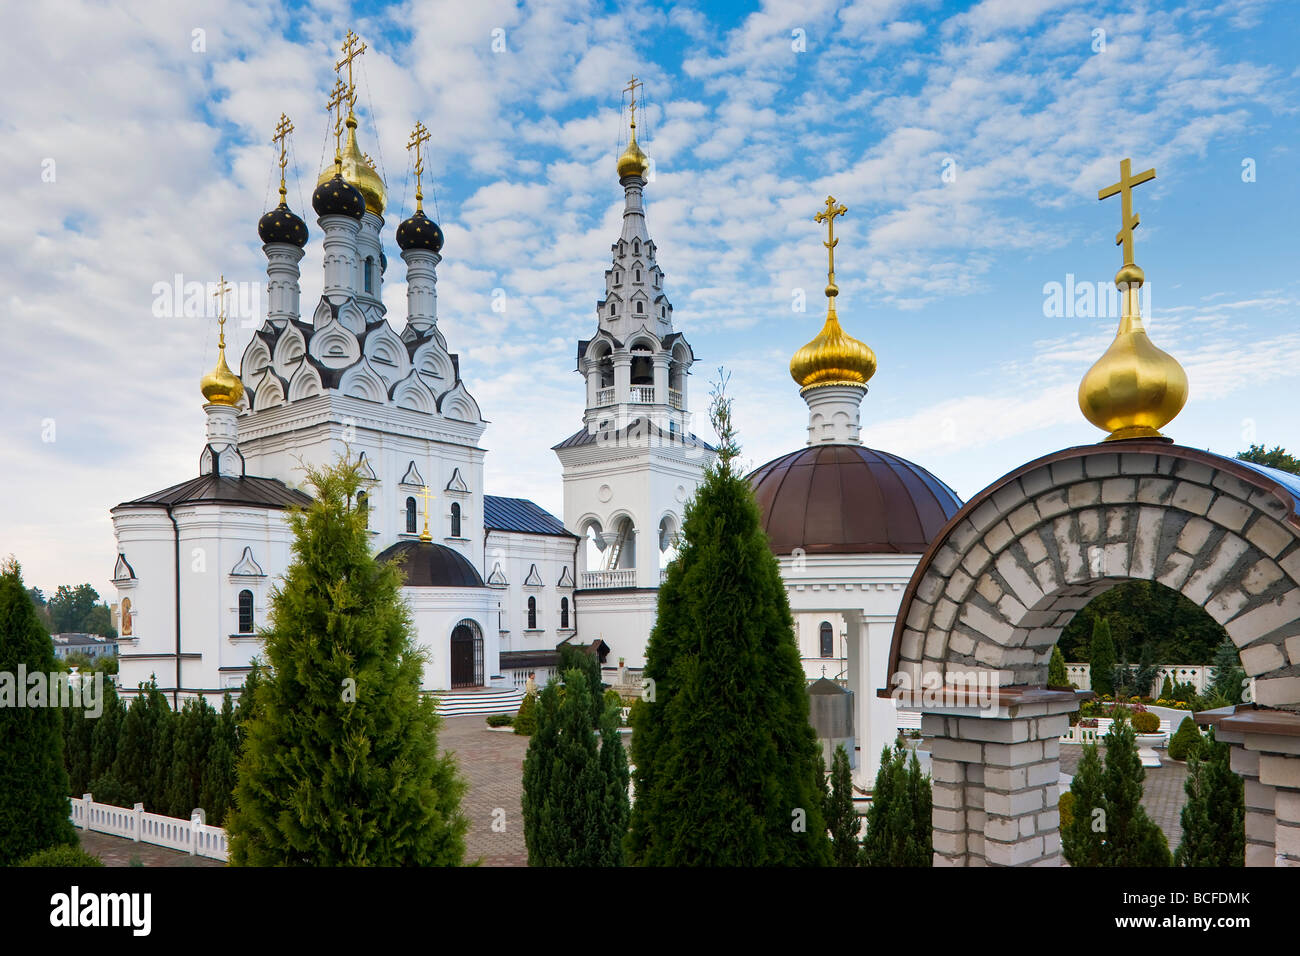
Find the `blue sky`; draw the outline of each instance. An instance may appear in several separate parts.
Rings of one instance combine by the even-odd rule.
[[[215,321],[153,315],[153,286],[173,279],[265,281],[255,221],[275,198],[270,131],[282,110],[296,123],[289,202],[301,214],[326,150],[324,104],[341,35],[351,26],[369,45],[360,75],[361,144],[382,163],[390,191],[386,301],[398,328],[405,313],[403,268],[391,236],[414,196],[404,145],[417,117],[434,133],[427,166],[447,240],[439,273],[440,324],[487,419],[489,492],[529,497],[560,513],[559,465],[548,447],[578,428],[584,387],[573,369],[574,341],[590,335],[622,201],[613,165],[624,135],[620,91],[633,71],[646,81],[642,143],[657,165],[645,199],[676,321],[698,354],[691,399],[702,434],[709,378],[727,366],[745,453],[754,465],[802,445],[807,412],[786,369],[791,353],[819,330],[826,255],[813,216],[829,192],[849,207],[836,257],[841,322],[876,351],[880,365],[863,406],[864,441],[922,463],[966,497],[1031,457],[1102,437],[1077,411],[1076,383],[1114,335],[1114,317],[1044,315],[1046,283],[1109,284],[1120,263],[1117,200],[1096,201],[1126,155],[1159,177],[1136,191],[1137,255],[1151,290],[1150,336],[1188,368],[1192,397],[1166,432],[1181,443],[1232,455],[1252,441],[1300,448],[1294,411],[1300,362],[1297,202],[1297,8],[1285,2],[1086,4],[1047,0],[945,4],[891,0],[749,4],[454,3],[102,5],[63,0],[15,11],[0,72],[0,169],[15,188],[0,230],[6,339],[0,371],[9,387],[0,427],[9,491],[0,507],[0,551],[15,553],[40,587],[89,580],[107,594],[114,554],[109,507],[196,474],[204,423],[196,382],[214,361]],[[302,264],[304,308],[320,293],[319,229]],[[493,290],[505,290],[506,312],[491,310]],[[796,289],[807,293],[807,311],[791,311]],[[237,357],[252,329],[232,330]]]

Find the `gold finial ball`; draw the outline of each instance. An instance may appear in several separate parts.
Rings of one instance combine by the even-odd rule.
[[[1137,289],[1142,287],[1145,279],[1143,270],[1135,264],[1129,263],[1122,266],[1115,276],[1115,283],[1120,290],[1130,287]]]
[[[1078,390],[1079,405],[1084,415],[1090,422],[1109,434],[1107,440],[1162,437],[1160,431],[1181,411],[1188,398],[1188,381],[1186,373],[1176,359],[1153,344],[1139,322],[1130,320],[1124,323],[1108,349],[1083,377]]]
[[[627,147],[617,161],[617,171],[620,179],[633,176],[645,178],[649,168],[649,160],[636,141],[634,131]]]
[[[818,336],[798,350],[791,359],[790,368],[791,376],[801,388],[829,385],[865,385],[875,373],[877,366],[876,356],[869,346],[845,333],[833,313],[828,316],[825,324]]]
[[[219,353],[217,366],[200,380],[201,392],[207,404],[237,406],[244,394],[244,387],[240,378],[231,371],[225,361],[224,350]]]

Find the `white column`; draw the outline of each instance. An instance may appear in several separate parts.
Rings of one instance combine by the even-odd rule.
[[[300,313],[300,271],[299,264],[304,254],[304,249],[290,243],[269,243],[262,246],[267,259],[267,270],[268,320],[276,327],[284,327],[289,320],[298,320]]]
[[[808,445],[831,443],[848,444],[860,444],[860,404],[866,392],[865,386],[849,385],[823,385],[803,390],[802,395],[809,408]]]
[[[319,218],[318,222],[324,234],[324,282],[323,293],[327,296],[353,296],[356,292],[357,237],[361,224],[351,217],[343,215],[327,215]]]
[[[402,251],[401,255],[407,266],[407,289],[408,325],[422,333],[436,325],[437,317],[436,268],[441,259],[440,255],[427,249],[414,248]]]

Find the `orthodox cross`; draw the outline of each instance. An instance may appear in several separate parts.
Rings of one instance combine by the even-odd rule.
[[[1133,230],[1139,225],[1140,217],[1132,212],[1132,188],[1156,178],[1156,172],[1154,167],[1134,176],[1131,175],[1131,160],[1126,158],[1121,161],[1121,174],[1118,182],[1099,191],[1099,200],[1103,200],[1117,194],[1121,195],[1122,219],[1121,228],[1116,236],[1116,245],[1123,245],[1124,265],[1134,265],[1133,245],[1134,241]]]
[[[351,29],[349,29],[341,48],[344,58],[337,63],[335,68],[337,73],[346,65],[348,69],[348,79],[347,83],[349,112],[350,114],[356,99],[355,86],[353,79],[353,60],[366,51],[367,47]]]
[[[217,287],[217,291],[213,293],[214,297],[219,301],[219,349],[224,350],[225,345],[224,338],[224,325],[226,321],[225,310],[225,300],[231,285],[224,280],[224,274],[222,274]]]
[[[428,523],[429,517],[429,501],[432,496],[428,486],[426,484],[422,489],[421,496],[424,502],[424,527],[420,537],[421,541],[431,541],[431,536]]]
[[[631,98],[630,103],[631,127],[635,129],[636,87],[644,87],[644,83],[633,75],[627,87],[624,88],[623,92],[631,92]]]
[[[286,200],[285,170],[287,163],[287,138],[294,128],[287,115],[282,112],[280,119],[277,125],[271,142],[274,146],[278,142],[280,150],[280,156],[279,163],[281,172],[279,189],[282,205]]]
[[[842,204],[838,204],[832,195],[827,197],[825,210],[817,213],[814,217],[815,222],[826,223],[828,231],[828,240],[823,243],[828,250],[829,259],[828,270],[828,284],[826,294],[830,297],[835,296],[838,292],[834,276],[834,255],[833,251],[838,242],[833,233],[833,221],[836,216],[844,216],[847,212],[847,208]]]
[[[347,89],[342,80],[338,78],[327,103],[327,110],[335,116],[334,129],[336,141],[336,151],[335,164],[341,176],[341,147],[340,143],[343,127],[342,104],[347,101]]]
[[[422,210],[422,190],[421,179],[423,168],[423,162],[421,146],[429,141],[431,137],[428,130],[418,119],[407,146],[408,151],[414,149],[415,153],[414,169],[416,180],[416,192],[417,210]]]

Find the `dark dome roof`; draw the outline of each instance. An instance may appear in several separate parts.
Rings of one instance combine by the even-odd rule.
[[[405,540],[394,544],[377,555],[377,561],[384,562],[404,556],[402,569],[407,587],[485,587],[481,577],[470,562],[458,552],[445,546],[432,542]]]
[[[894,455],[858,445],[824,444],[801,449],[768,462],[749,476],[773,553],[785,555],[800,547],[810,554],[921,553],[963,503],[950,488],[920,466]]]
[[[319,216],[332,215],[345,215],[360,220],[365,212],[365,201],[360,191],[353,185],[337,175],[318,185],[313,193],[312,200],[313,207]]]
[[[396,232],[396,240],[400,248],[404,250],[415,248],[428,250],[437,253],[441,250],[444,240],[443,232],[437,223],[427,217],[422,210],[417,210],[412,216],[400,223]]]
[[[303,248],[308,240],[308,231],[304,221],[281,202],[279,205],[262,216],[258,224],[258,233],[263,243],[289,243]]]

